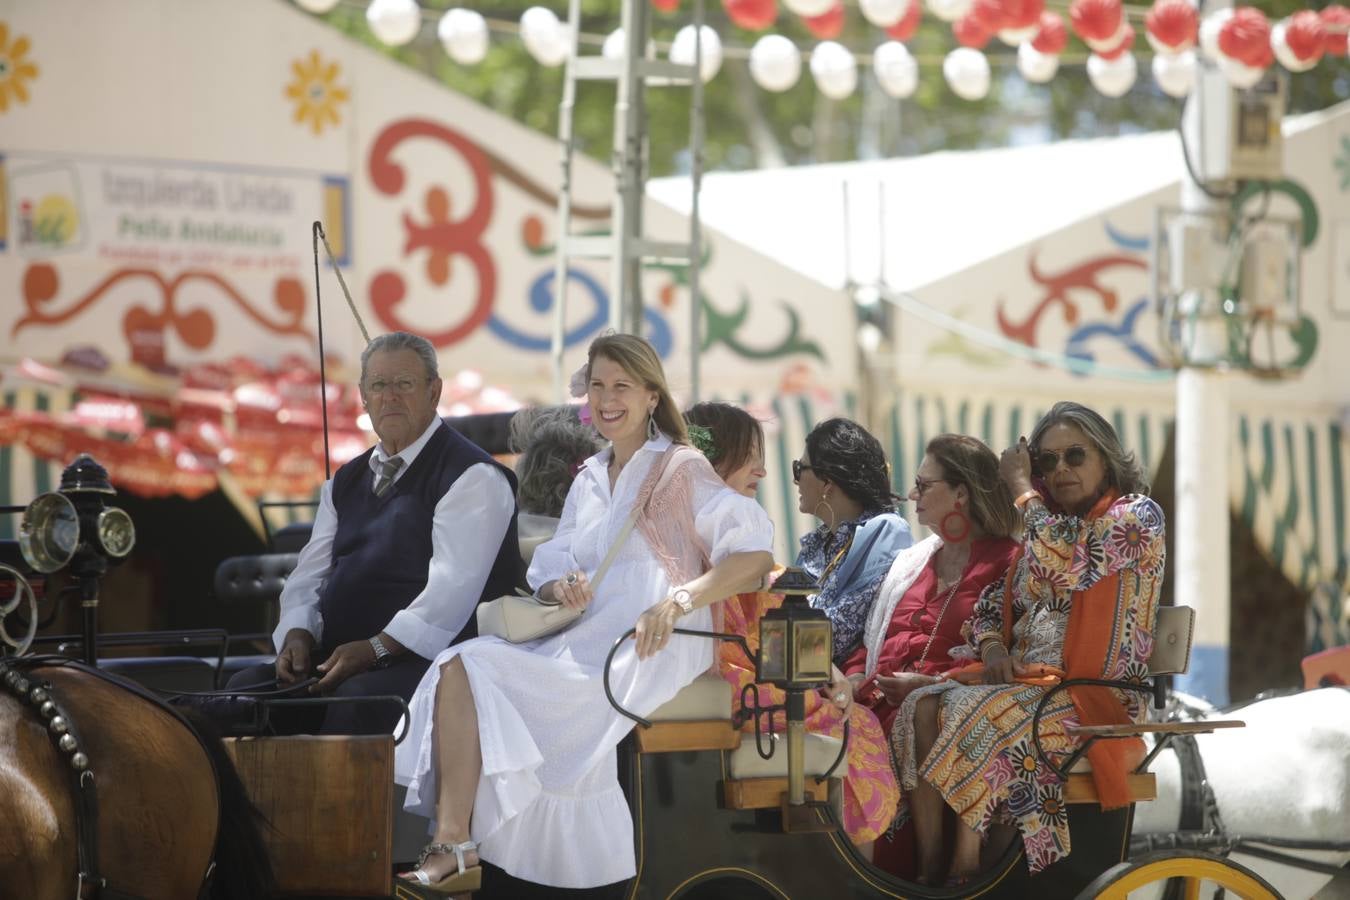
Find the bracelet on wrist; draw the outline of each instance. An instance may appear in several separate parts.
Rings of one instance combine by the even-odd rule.
[[[1027,503],[1034,499],[1044,499],[1038,490],[1031,489],[1018,496],[1014,501],[1015,508],[1019,510],[1024,510]]]

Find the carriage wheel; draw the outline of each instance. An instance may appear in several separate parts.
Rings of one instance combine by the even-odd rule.
[[[1178,879],[1182,886],[1182,897],[1186,900],[1199,900],[1202,885],[1223,889],[1245,900],[1282,900],[1277,891],[1258,875],[1239,864],[1215,855],[1192,851],[1167,851],[1150,854],[1115,866],[1107,870],[1079,894],[1077,900],[1126,900],[1132,891]]]

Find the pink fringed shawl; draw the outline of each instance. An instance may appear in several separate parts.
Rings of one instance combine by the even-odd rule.
[[[681,444],[672,444],[653,467],[640,487],[636,502],[644,509],[637,521],[637,526],[662,564],[673,586],[682,585],[704,573],[711,567],[710,552],[696,532],[692,505],[693,489],[697,482],[710,480],[720,486],[724,486],[709,462],[699,451]],[[712,605],[713,629],[720,632],[722,621],[722,605],[720,601]]]

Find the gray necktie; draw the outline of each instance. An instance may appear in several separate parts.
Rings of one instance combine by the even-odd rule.
[[[380,469],[373,490],[376,497],[383,496],[392,484],[395,476],[404,463],[402,459],[396,456],[385,460],[380,463]]]

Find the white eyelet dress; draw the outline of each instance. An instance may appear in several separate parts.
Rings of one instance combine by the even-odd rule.
[[[616,746],[634,725],[606,702],[602,680],[604,661],[615,640],[635,623],[641,613],[670,594],[670,579],[639,528],[634,528],[584,615],[570,629],[533,643],[515,644],[483,636],[441,652],[421,682],[410,703],[410,732],[396,750],[396,781],[408,786],[406,809],[428,817],[434,816],[437,790],[432,730],[435,695],[442,666],[457,655],[462,659],[475,699],[483,764],[470,828],[482,858],[527,881],[559,887],[588,888],[624,880],[635,875],[632,818],[617,779]],[[555,537],[536,548],[527,578],[535,588],[576,568],[593,575],[618,535],[647,474],[672,442],[664,434],[648,442],[621,471],[611,499],[606,469],[609,449],[588,460],[572,484]],[[631,640],[616,655],[610,682],[618,702],[641,716],[653,711],[713,664],[714,648],[711,639],[677,636],[654,658],[638,661]],[[731,490],[709,472],[695,481],[691,501],[696,530],[714,565],[735,552],[772,551],[772,524],[758,503]],[[711,616],[706,606],[680,620],[679,627],[710,630]]]

